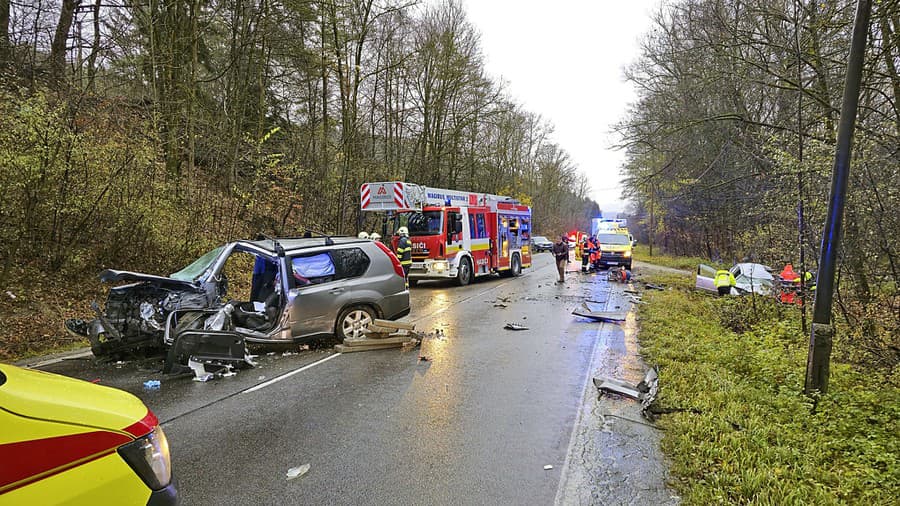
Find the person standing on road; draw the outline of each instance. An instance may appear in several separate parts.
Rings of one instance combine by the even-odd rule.
[[[585,236],[582,243],[581,248],[581,260],[582,264],[581,269],[582,273],[587,273],[590,260],[591,241],[589,236]]]
[[[564,283],[565,279],[565,269],[569,259],[568,236],[562,235],[557,243],[555,243],[552,249],[557,265],[559,278],[557,283]]]
[[[727,295],[731,292],[731,288],[736,285],[736,280],[733,274],[727,270],[717,270],[714,280],[715,287],[717,288],[719,296]]]
[[[399,238],[396,249],[396,254],[404,271],[404,275],[408,278],[409,271],[412,263],[411,252],[411,243],[408,236],[409,234],[407,227],[399,227],[398,232]]]

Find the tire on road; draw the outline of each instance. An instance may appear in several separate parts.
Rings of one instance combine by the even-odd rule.
[[[457,276],[455,281],[458,286],[464,286],[472,282],[474,275],[471,261],[469,257],[465,257],[460,260],[458,268]]]
[[[522,271],[520,255],[516,252],[511,259],[510,264],[510,269],[501,272],[503,277],[516,277],[520,275]]]

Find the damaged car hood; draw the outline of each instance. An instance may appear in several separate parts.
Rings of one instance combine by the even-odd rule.
[[[132,281],[136,282],[143,281],[149,282],[167,288],[174,288],[197,291],[199,287],[192,282],[166,277],[126,271],[107,269],[100,273],[100,279],[103,283],[118,281]]]

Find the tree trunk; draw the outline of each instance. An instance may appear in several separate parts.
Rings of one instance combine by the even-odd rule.
[[[51,76],[55,81],[59,81],[63,76],[68,35],[70,31],[73,20],[75,10],[80,3],[80,0],[63,0],[60,10],[60,16],[51,45],[49,59]]]
[[[10,0],[0,0],[0,71],[11,62],[11,52],[9,34],[10,10]]]

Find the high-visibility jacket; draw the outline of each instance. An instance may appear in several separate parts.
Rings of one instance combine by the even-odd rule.
[[[401,265],[412,265],[411,250],[411,243],[408,237],[402,236],[398,239],[398,244],[396,249],[396,253],[400,261]]]
[[[600,255],[599,244],[593,239],[589,241],[590,262],[593,263],[600,259]]]
[[[736,280],[734,276],[730,271],[726,270],[717,270],[714,280],[715,287],[717,288],[725,286],[736,286]]]

